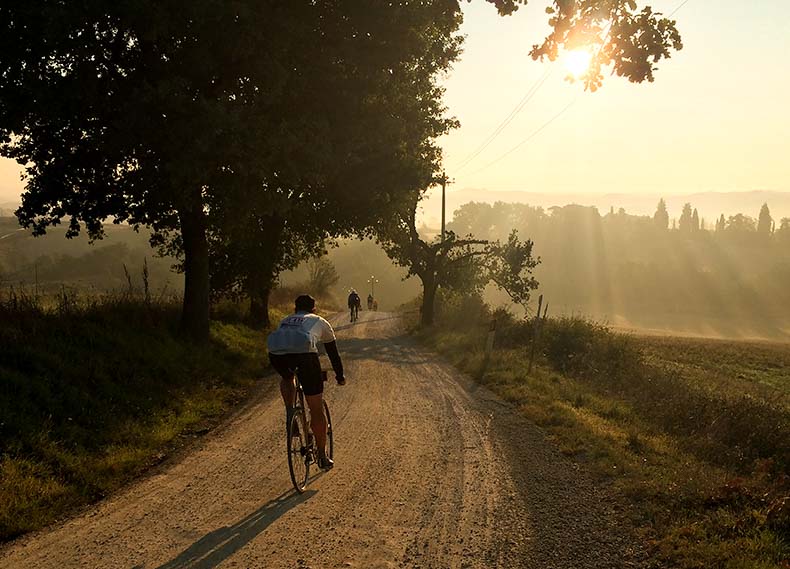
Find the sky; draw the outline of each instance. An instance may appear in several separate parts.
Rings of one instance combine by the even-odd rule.
[[[663,195],[756,190],[790,191],[790,44],[790,3],[786,0],[688,0],[674,16],[683,37],[684,49],[660,64],[654,83],[632,84],[621,78],[607,76],[603,87],[595,93],[585,92],[581,83],[571,84],[562,79],[567,74],[562,63],[534,62],[527,56],[532,45],[541,41],[549,29],[543,11],[549,0],[533,0],[511,17],[500,17],[489,2],[461,0],[465,16],[462,31],[466,36],[464,53],[450,74],[442,79],[448,112],[459,119],[462,126],[441,139],[448,176],[454,181],[449,190],[517,191],[565,194],[625,193]],[[548,78],[506,128],[477,157],[460,167],[548,70]],[[0,202],[17,201],[22,189],[17,164],[0,158]],[[640,0],[669,15],[683,0]]]
[[[545,13],[546,0],[534,0],[511,17],[502,18],[485,2],[464,3],[465,52],[444,82],[449,112],[458,118],[463,126],[442,139],[447,175],[456,181],[450,190],[484,189],[565,194],[624,193],[663,195],[756,190],[790,191],[790,42],[790,3],[785,0],[717,0],[689,0],[674,14],[685,48],[660,64],[654,83],[632,84],[621,78],[607,75],[603,87],[594,93],[583,91],[583,84],[564,81],[567,72],[561,63],[534,62],[527,56],[532,45],[541,41],[548,31]],[[511,123],[475,159],[463,165],[550,67],[549,77]],[[668,14],[680,6],[683,0],[648,0],[655,10]],[[510,150],[532,136],[528,141],[509,154]],[[551,123],[535,135],[537,130],[555,117]]]

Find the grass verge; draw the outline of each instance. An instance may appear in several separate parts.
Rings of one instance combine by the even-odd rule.
[[[0,542],[54,522],[75,507],[100,499],[163,458],[186,437],[205,431],[248,393],[265,366],[264,333],[237,322],[212,321],[209,346],[195,346],[180,339],[177,333],[178,306],[167,302],[147,302],[122,294],[80,303],[65,296],[50,310],[29,298],[12,296],[0,301],[0,512]],[[275,322],[282,314],[272,313]]]
[[[611,332],[606,327],[578,319],[549,319],[536,346],[537,366],[527,373],[532,328],[499,310],[495,315],[476,298],[446,298],[435,328],[417,333],[421,340],[514,405],[527,417],[544,428],[562,452],[583,463],[600,479],[608,481],[630,504],[629,513],[655,558],[664,565],[688,568],[790,568],[790,419],[790,346],[659,338],[637,338]],[[494,316],[498,321],[496,346],[484,374],[484,348],[488,321]]]

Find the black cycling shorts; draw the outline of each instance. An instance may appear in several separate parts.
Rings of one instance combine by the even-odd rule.
[[[323,390],[323,383],[320,363],[318,354],[314,353],[303,353],[299,354],[269,354],[269,359],[273,367],[286,380],[293,378],[294,370],[297,370],[298,378],[302,385],[304,393],[310,396],[322,394]]]

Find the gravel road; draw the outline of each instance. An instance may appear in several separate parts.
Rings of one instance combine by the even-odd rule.
[[[224,567],[249,568],[479,568],[502,567],[546,569],[643,567],[643,554],[624,524],[614,499],[593,483],[576,464],[559,454],[540,429],[520,417],[509,405],[465,377],[400,333],[399,320],[392,314],[364,312],[353,326],[344,315],[334,319],[349,380],[345,387],[329,385],[326,395],[333,414],[336,442],[336,468],[314,478],[302,496],[292,492],[286,461],[283,411],[274,376],[262,380],[259,395],[220,427],[198,441],[192,449],[135,484],[63,524],[15,541],[0,550],[0,568],[53,568],[90,567],[162,569]]]

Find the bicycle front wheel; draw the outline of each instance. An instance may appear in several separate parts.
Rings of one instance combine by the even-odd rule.
[[[304,420],[303,410],[299,409],[295,409],[291,414],[288,422],[287,431],[287,440],[288,462],[291,478],[295,489],[300,493],[304,492],[307,482],[309,474],[310,451],[307,441],[307,427]]]
[[[324,411],[325,415],[327,424],[327,456],[331,459],[333,459],[333,427],[330,414],[329,408],[325,400],[323,401]]]

